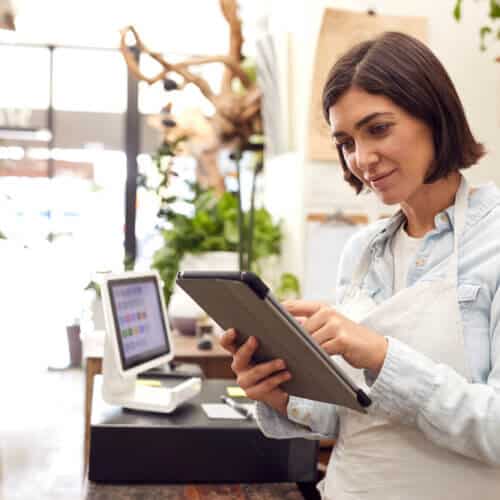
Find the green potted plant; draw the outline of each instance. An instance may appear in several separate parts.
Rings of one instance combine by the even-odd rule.
[[[181,200],[192,205],[194,214],[190,216],[178,213],[171,208],[163,211],[162,215],[169,224],[162,232],[164,244],[154,255],[152,267],[158,270],[164,284],[165,301],[169,302],[173,291],[175,277],[185,256],[206,254],[208,252],[231,252],[234,258],[227,261],[232,268],[238,268],[238,250],[240,242],[240,233],[238,203],[237,196],[233,193],[227,192],[218,198],[213,190],[205,190],[195,183],[189,183],[193,193],[192,199],[173,197],[169,198],[170,203]],[[253,218],[253,258],[250,269],[262,274],[262,263],[265,258],[280,255],[282,236],[281,224],[273,221],[270,213],[264,208],[255,209],[251,212],[242,213],[243,240],[249,232],[250,219]],[[285,275],[278,288],[285,293],[298,292],[298,281],[292,279],[292,274]]]

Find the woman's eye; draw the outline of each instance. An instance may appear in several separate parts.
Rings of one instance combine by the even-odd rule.
[[[354,141],[352,140],[348,140],[338,143],[338,146],[343,150],[341,151],[346,151],[348,152],[353,150],[354,148]]]
[[[378,124],[370,127],[370,133],[374,135],[381,135],[387,132],[391,125],[389,124]]]

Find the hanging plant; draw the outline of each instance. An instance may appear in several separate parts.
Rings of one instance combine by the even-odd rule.
[[[479,27],[479,47],[481,51],[485,51],[492,44],[500,40],[500,28],[498,21],[500,18],[500,0],[488,0],[488,17],[490,21],[489,23]],[[456,0],[453,11],[453,15],[456,21],[460,22],[463,17],[462,6],[463,8],[463,0]],[[495,61],[500,62],[500,57],[497,57]],[[486,1],[481,2],[485,5]],[[480,3],[477,0],[476,3]]]

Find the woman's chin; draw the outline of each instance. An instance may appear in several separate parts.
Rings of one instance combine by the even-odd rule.
[[[387,205],[395,205],[401,203],[402,199],[400,194],[399,196],[398,193],[392,190],[387,190],[383,191],[377,191],[376,194],[378,198],[379,198],[381,202]]]

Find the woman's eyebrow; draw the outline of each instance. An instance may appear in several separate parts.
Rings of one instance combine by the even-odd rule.
[[[364,117],[355,124],[354,127],[357,130],[372,120],[379,117],[384,116],[394,116],[394,114],[390,112],[374,112]],[[348,135],[348,134],[342,131],[336,131],[332,134],[332,138],[336,138]]]

